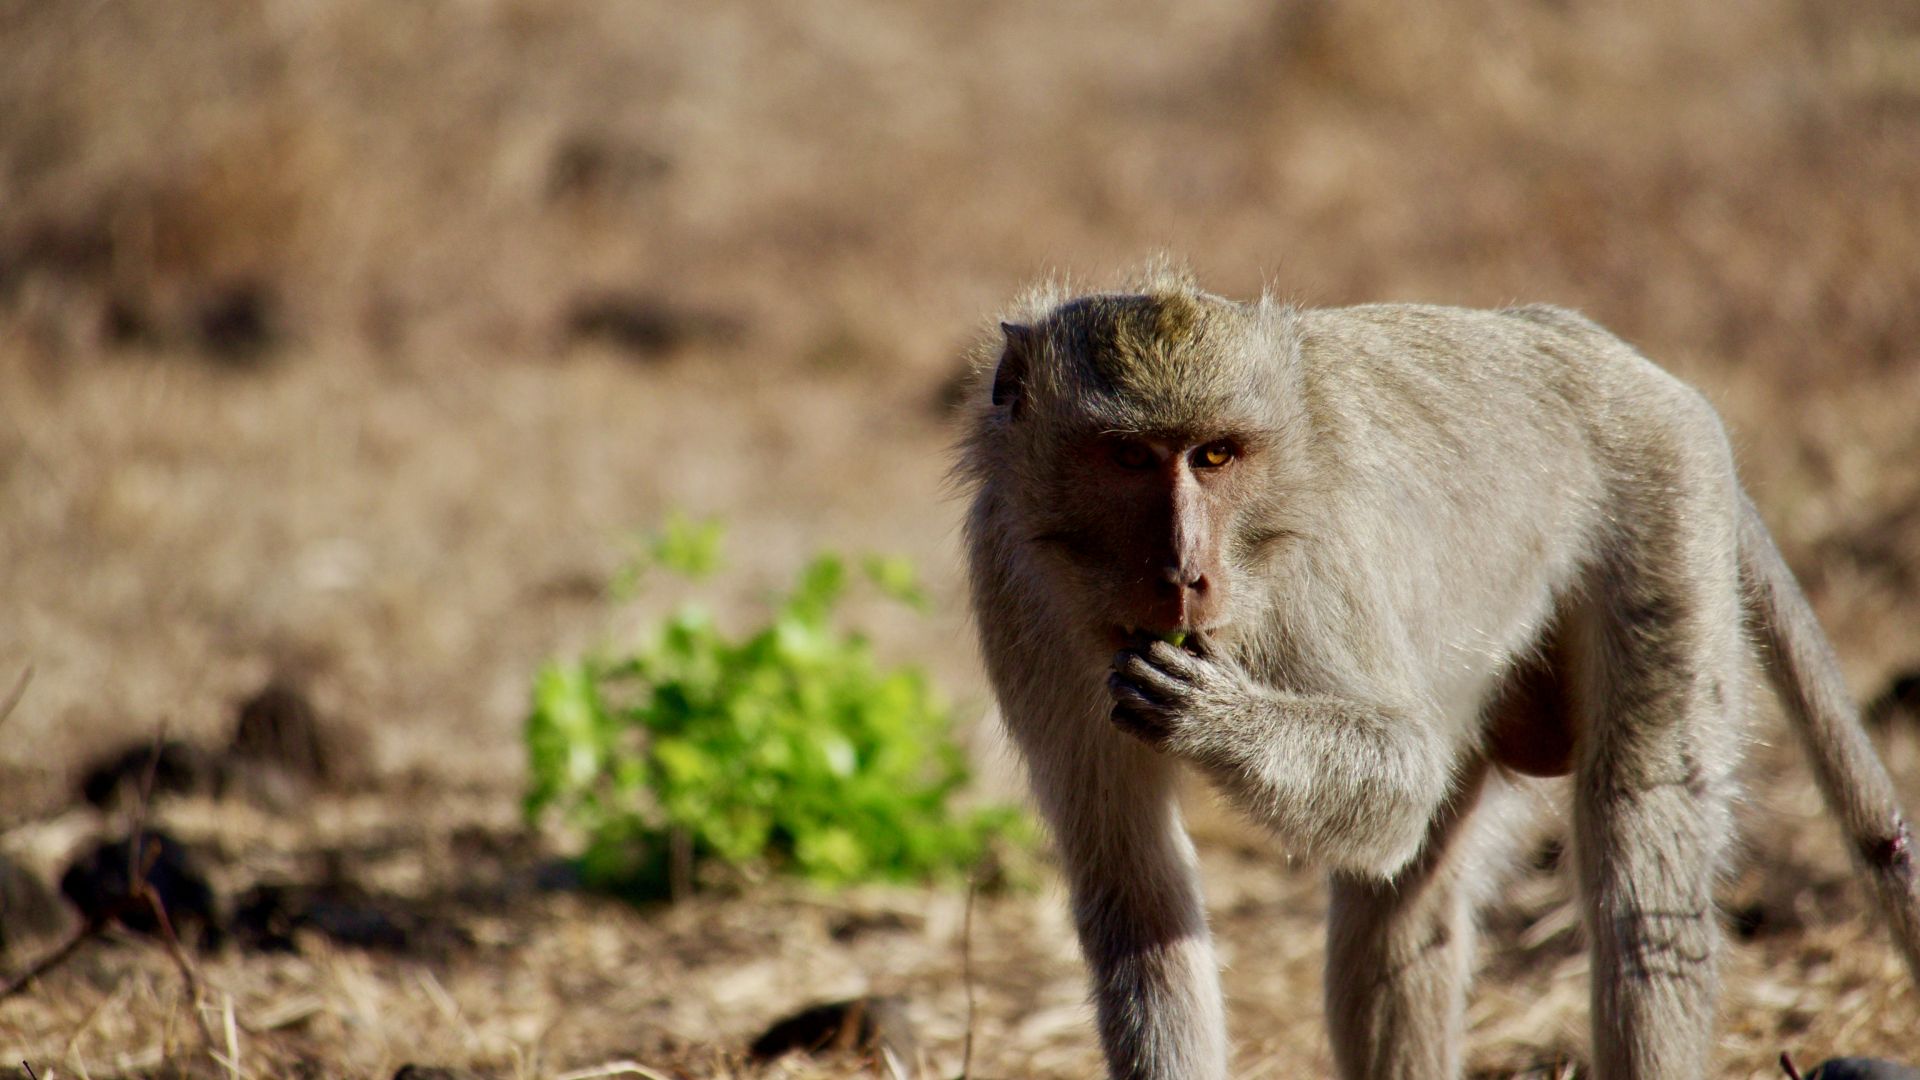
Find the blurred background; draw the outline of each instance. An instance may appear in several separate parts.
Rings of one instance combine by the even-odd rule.
[[[88,761],[156,731],[217,741],[269,684],[353,735],[359,781],[286,800],[185,799],[154,812],[207,851],[224,892],[288,867],[345,866],[458,930],[443,948],[372,952],[335,943],[269,956],[231,950],[203,960],[202,981],[236,1016],[238,1066],[256,1075],[377,1075],[423,1060],[499,1075],[550,1075],[626,1057],[669,1075],[800,1075],[835,1064],[747,1064],[736,1049],[788,1003],[873,992],[902,994],[936,1076],[956,1073],[967,1016],[956,953],[962,894],[879,892],[826,901],[776,888],[648,912],[516,882],[527,684],[538,662],[596,640],[627,535],[679,509],[729,523],[727,599],[750,606],[821,547],[898,551],[917,561],[937,602],[931,620],[872,613],[886,656],[928,666],[971,726],[989,713],[964,614],[947,458],[967,346],[1012,293],[1047,274],[1099,288],[1161,251],[1188,262],[1208,289],[1322,305],[1382,300],[1579,307],[1706,392],[1728,419],[1751,490],[1825,620],[1859,696],[1891,695],[1879,736],[1911,806],[1920,804],[1914,720],[1889,689],[1920,655],[1920,8],[1903,0],[1626,3],[1602,0],[1109,3],[618,3],[613,0],[174,0],[164,3],[0,1],[0,693],[29,665],[33,680],[0,729],[0,853],[46,876],[107,825],[73,793]],[[1736,938],[1725,1015],[1724,1076],[1764,1075],[1779,1052],[1920,1057],[1919,1002],[1853,888],[1797,758],[1770,725],[1757,735],[1752,838],[1727,889]],[[1200,800],[1198,806],[1244,1077],[1326,1074],[1318,1001],[1319,886]],[[189,1003],[163,952],[102,945],[0,1007],[0,1051],[70,1072],[197,1075]],[[1086,1076],[1097,1062],[1071,939],[1055,893],[984,900],[975,934],[975,1070],[982,1076]],[[1551,850],[1489,922],[1489,968],[1473,1007],[1475,1070],[1560,1076],[1583,1060],[1584,964]],[[985,723],[974,741],[993,784],[1007,772]]]

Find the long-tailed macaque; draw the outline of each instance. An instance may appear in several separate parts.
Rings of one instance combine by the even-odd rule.
[[[1475,903],[1503,842],[1495,805],[1527,776],[1571,775],[1573,844],[1592,959],[1593,1068],[1601,1078],[1706,1076],[1717,992],[1714,887],[1728,843],[1734,768],[1744,736],[1750,654],[1759,652],[1906,960],[1920,978],[1920,906],[1911,836],[1810,609],[1740,485],[1721,423],[1703,397],[1582,316],[1549,306],[1476,311],[1402,304],[1302,311],[1268,299],[1232,303],[1164,273],[1129,293],[1031,296],[989,346],[959,469],[974,495],[967,530],[973,598],[988,671],[1065,869],[1111,1077],[1192,1080],[1225,1077],[1229,1049],[1194,855],[1174,802],[1179,766],[1192,765],[1249,816],[1332,873],[1326,992],[1335,1059],[1343,1076],[1405,1079],[1459,1076]]]

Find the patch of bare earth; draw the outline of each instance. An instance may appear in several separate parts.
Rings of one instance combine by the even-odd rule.
[[[1624,5],[1605,3],[1043,5],[721,0],[700,6],[563,0],[305,5],[199,0],[164,4],[0,4],[0,693],[30,664],[32,685],[0,727],[0,853],[44,878],[128,820],[73,796],[83,762],[153,731],[218,745],[239,701],[276,676],[297,680],[326,719],[356,733],[369,773],[354,784],[209,790],[155,801],[150,819],[195,849],[228,917],[258,885],[320,891],[337,923],[294,917],[279,952],[232,941],[192,956],[198,1002],[160,944],[107,934],[0,1006],[0,1055],[48,1075],[380,1076],[412,1063],[539,1077],[627,1062],[662,1076],[855,1076],[857,1062],[747,1062],[743,1048],[772,1019],[815,1000],[899,993],[932,1075],[955,1075],[968,1022],[961,891],[877,889],[828,896],[777,883],[641,909],[565,889],[554,839],[521,827],[519,721],[536,663],[622,633],[676,597],[660,592],[615,621],[602,593],[630,531],[679,508],[726,517],[734,540],[718,606],[742,620],[818,546],[910,554],[941,601],[934,619],[861,609],[891,659],[928,664],[973,723],[988,700],[962,619],[954,504],[944,485],[948,394],[961,348],[1000,301],[1042,273],[1102,284],[1159,249],[1182,255],[1221,292],[1272,290],[1307,303],[1551,301],[1584,309],[1705,390],[1726,415],[1753,489],[1865,697],[1920,653],[1920,13],[1890,2]],[[1766,1076],[1783,1048],[1805,1065],[1841,1052],[1920,1060],[1919,1001],[1869,917],[1792,747],[1759,726],[1744,847],[1731,874],[1720,1076]],[[1318,879],[1195,797],[1195,812],[1232,1008],[1238,1077],[1324,1075]],[[976,1076],[1087,1076],[1098,1068],[1076,954],[1057,890],[979,898],[971,936]],[[1469,1058],[1483,1076],[1556,1069],[1583,1056],[1584,965],[1562,871],[1529,861],[1489,915]],[[1880,737],[1910,807],[1920,807],[1917,729],[1901,720]],[[7,926],[0,970],[14,972],[60,937]],[[990,789],[1018,788],[986,722],[974,734]]]

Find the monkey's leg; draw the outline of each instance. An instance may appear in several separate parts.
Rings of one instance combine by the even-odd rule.
[[[1055,725],[1024,740],[1037,799],[1049,823],[1067,876],[1079,938],[1090,970],[1100,1033],[1111,1077],[1129,1080],[1220,1080],[1226,1076],[1226,1035],[1218,976],[1201,897],[1196,857],[1174,802],[1177,763],[1117,731],[1102,715],[1089,715],[1081,724]]]
[[[1490,806],[1506,792],[1486,790],[1502,782],[1488,779],[1484,762],[1465,778],[1432,824],[1421,854],[1392,880],[1337,872],[1332,875],[1325,983],[1328,1018],[1335,1060],[1342,1078],[1450,1080],[1460,1074],[1465,996],[1474,944],[1472,907],[1498,874],[1502,828]]]
[[[1716,1006],[1718,929],[1713,892],[1727,835],[1742,684],[1737,579],[1711,506],[1677,498],[1666,539],[1610,568],[1584,627],[1583,723],[1575,792],[1575,845],[1592,953],[1592,1024],[1595,1073],[1603,1080],[1706,1076]]]

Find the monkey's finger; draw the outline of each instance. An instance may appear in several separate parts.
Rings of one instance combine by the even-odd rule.
[[[1191,684],[1178,673],[1165,670],[1146,657],[1134,654],[1125,656],[1116,666],[1113,674],[1160,696],[1183,695],[1193,692]]]
[[[1194,630],[1189,633],[1182,647],[1183,651],[1207,660],[1216,659],[1218,655],[1219,641],[1211,631]]]
[[[1123,731],[1152,745],[1158,745],[1167,739],[1168,735],[1166,729],[1149,717],[1123,704],[1116,704],[1110,714],[1111,721]]]
[[[1143,654],[1154,667],[1171,676],[1189,683],[1198,681],[1206,661],[1183,647],[1160,641],[1155,641],[1149,645]]]
[[[1156,712],[1165,711],[1168,702],[1149,688],[1138,685],[1122,675],[1115,673],[1108,676],[1108,686],[1110,694],[1117,703],[1125,704],[1135,708]]]

